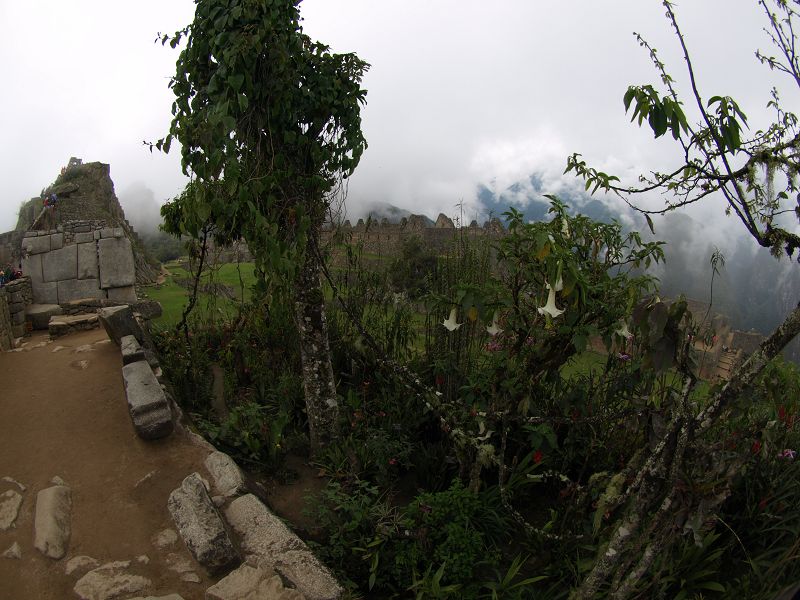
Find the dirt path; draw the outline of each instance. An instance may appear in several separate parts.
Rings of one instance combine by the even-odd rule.
[[[108,341],[104,330],[93,330],[50,341],[46,334],[38,333],[28,339],[23,351],[0,353],[0,494],[18,486],[1,478],[10,477],[26,486],[19,515],[13,528],[0,532],[0,555],[16,541],[21,549],[21,559],[0,557],[0,600],[66,599],[76,597],[72,587],[85,570],[65,576],[66,561],[75,556],[88,555],[103,563],[120,560],[132,561],[130,572],[152,579],[153,585],[140,595],[178,593],[186,600],[203,598],[204,590],[214,582],[194,563],[181,540],[161,549],[153,544],[153,536],[164,529],[176,529],[166,507],[168,496],[192,470],[208,477],[202,467],[207,451],[191,443],[180,431],[163,440],[145,443],[136,436],[128,415],[121,373],[121,360],[118,348]],[[66,558],[57,561],[46,557],[33,547],[33,520],[37,491],[47,487],[52,477],[59,476],[72,488],[72,534]],[[200,582],[185,582],[174,568],[180,563],[189,563]],[[124,599],[139,594],[123,594]]]

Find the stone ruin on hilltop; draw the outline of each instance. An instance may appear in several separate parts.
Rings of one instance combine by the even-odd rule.
[[[127,220],[114,190],[114,185],[110,175],[110,165],[99,162],[84,163],[79,159],[73,157],[63,169],[53,184],[42,190],[41,194],[25,203],[20,210],[15,230],[0,234],[0,266],[9,264],[20,265],[23,255],[22,240],[26,232],[83,233],[104,229],[121,229],[123,237],[130,242],[134,257],[136,284],[145,284],[154,282],[159,271],[159,263],[149,255],[135,231]],[[51,202],[51,198],[55,201],[51,207],[44,205]]]
[[[15,340],[33,329],[49,329],[52,338],[70,330],[97,327],[97,311],[103,307],[127,304],[141,308],[145,303],[138,300],[135,286],[152,282],[158,271],[158,263],[149,257],[135,232],[128,222],[115,194],[109,165],[97,162],[85,164],[73,157],[54,183],[21,207],[16,230],[0,234],[0,271],[7,271],[0,282],[0,351],[14,347]]]

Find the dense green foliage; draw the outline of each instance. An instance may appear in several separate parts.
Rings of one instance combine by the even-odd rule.
[[[367,65],[352,54],[332,54],[326,45],[313,41],[301,31],[298,1],[286,2],[255,0],[199,0],[194,21],[188,28],[161,39],[174,47],[186,38],[171,85],[176,97],[170,134],[155,145],[168,151],[173,139],[181,143],[183,169],[198,182],[163,210],[168,231],[199,236],[202,229],[212,224],[219,239],[246,239],[254,255],[267,272],[293,273],[292,254],[302,249],[304,236],[323,221],[328,207],[327,194],[355,168],[366,145],[360,129],[360,106],[365,100],[365,91],[359,86]]]
[[[298,241],[314,239],[336,177],[351,172],[364,146],[358,126],[359,83],[366,65],[350,55],[336,56],[301,35],[296,3],[200,0],[194,25],[167,41],[190,35],[173,83],[178,98],[171,135],[183,142],[184,164],[199,176],[165,211],[168,229],[200,238],[191,252],[197,268],[204,265],[209,235],[223,241],[245,236],[257,256],[253,293],[234,298],[234,313],[196,312],[182,336],[166,330],[158,338],[177,397],[206,435],[255,470],[280,471],[287,451],[308,456],[329,481],[323,493],[310,499],[316,549],[356,597],[477,598],[768,598],[800,577],[799,372],[775,357],[800,329],[797,310],[727,381],[698,386],[697,340],[713,345],[715,333],[702,315],[692,315],[685,300],[661,301],[647,267],[664,259],[661,244],[570,212],[553,196],[548,220],[528,224],[516,210],[507,214],[508,234],[495,241],[458,233],[448,249],[435,257],[412,238],[403,246],[399,261],[376,261],[366,269],[362,249],[344,243],[344,255],[332,268],[319,261],[325,287],[309,286],[330,317],[331,362],[337,381],[335,436],[316,449],[308,429],[314,414],[301,394],[302,326],[293,310],[298,291],[266,285],[269,274],[295,275],[312,250]],[[658,137],[670,133],[686,160],[678,170],[646,185],[676,193],[673,209],[718,190],[760,245],[793,254],[795,235],[781,224],[780,206],[796,188],[796,118],[778,108],[779,122],[750,140],[742,140],[746,117],[734,100],[718,94],[703,102],[694,86],[702,124],[692,125],[655,50],[650,52],[667,92],[648,85],[630,87],[624,105]],[[789,75],[800,73],[793,46],[779,36],[791,31],[795,4],[777,0],[778,18],[762,3],[785,59],[763,58]],[[592,169],[574,155],[568,165],[592,186],[631,195],[613,176]],[[775,171],[790,175],[786,189],[770,198]],[[685,51],[671,3],[663,3]],[[754,167],[772,167],[765,181],[752,176]],[[198,270],[193,289],[209,284]]]

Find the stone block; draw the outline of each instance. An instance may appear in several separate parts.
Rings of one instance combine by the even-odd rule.
[[[129,335],[133,335],[140,343],[144,343],[144,334],[141,327],[134,317],[131,307],[127,305],[102,308],[98,313],[102,324],[111,340],[119,346],[123,337]]]
[[[205,599],[210,600],[235,600],[258,599],[281,600],[305,600],[304,596],[296,590],[285,588],[282,581],[272,568],[244,564],[229,574],[214,585],[207,589]]]
[[[58,301],[60,304],[75,300],[86,298],[100,298],[104,296],[104,291],[99,288],[99,279],[71,279],[57,282]]]
[[[26,256],[22,260],[22,270],[25,275],[30,276],[32,284],[43,282],[42,261],[42,254],[34,254]]]
[[[64,245],[64,233],[57,233],[50,236],[50,247],[51,251],[62,248]]]
[[[246,490],[244,479],[241,471],[230,456],[221,452],[213,452],[205,459],[205,464],[214,481],[215,487],[223,496],[230,497],[244,493]]]
[[[96,241],[92,232],[77,232],[77,228],[74,239],[76,243],[80,244],[87,243]]]
[[[137,302],[137,298],[134,286],[125,286],[127,287],[108,288],[107,290],[108,300],[122,304],[132,304]]]
[[[167,506],[181,536],[197,562],[204,566],[211,576],[237,565],[240,560],[226,531],[224,524],[211,499],[199,474],[193,473],[184,479],[181,485],[170,494]]]
[[[77,248],[77,279],[97,279],[99,276],[97,253],[97,247],[93,240],[88,243],[80,243],[76,244]]]
[[[243,551],[269,564],[286,580],[290,581],[303,596],[309,600],[337,600],[342,596],[343,590],[329,570],[314,556],[302,540],[289,530],[285,524],[268,510],[266,506],[251,493],[233,500],[225,511],[226,519],[241,540],[241,547]]]
[[[36,237],[37,237],[38,233],[39,232],[33,231],[26,231],[23,236],[23,238]]]
[[[12,325],[11,329],[12,335],[16,338],[20,338],[24,336],[26,332],[25,327],[24,325]]]
[[[154,300],[139,300],[132,307],[133,311],[144,319],[149,320],[161,317],[163,312],[161,304]]]
[[[17,325],[24,324],[25,322],[25,313],[23,312],[18,312],[11,315],[11,321],[12,325]]]
[[[119,287],[132,286],[135,282],[135,268],[131,242],[126,238],[112,238],[101,239],[98,243],[99,257],[99,265],[101,288],[105,289]]]
[[[37,495],[34,524],[34,546],[49,558],[61,559],[67,552],[71,530],[71,489],[64,485],[56,485],[39,491]]]
[[[57,282],[39,283],[32,281],[33,302],[41,304],[58,304]]]
[[[51,340],[72,332],[93,329],[99,327],[99,319],[97,314],[82,314],[80,315],[59,315],[51,317],[48,327],[49,336]]]
[[[120,238],[124,237],[124,232],[123,228],[119,227],[113,229],[113,237],[116,238]]]
[[[16,521],[23,498],[21,494],[15,490],[8,490],[0,494],[0,531],[5,531],[14,526]]]
[[[144,351],[139,343],[133,335],[129,335],[122,337],[120,345],[122,357],[123,365],[145,360],[145,355]]]
[[[129,594],[142,592],[153,586],[153,582],[149,579],[140,575],[129,573],[130,561],[115,561],[103,565],[92,570],[87,573],[77,581],[73,589],[74,594],[81,600],[110,600],[124,597],[129,598]]]
[[[113,238],[115,237],[114,232],[114,228],[104,228],[100,230],[100,238],[102,239]]]
[[[122,370],[128,407],[135,430],[140,437],[147,440],[160,438],[169,435],[173,429],[173,425],[170,408],[166,397],[152,370],[146,361],[140,361],[123,366]]]
[[[26,311],[28,319],[30,319],[35,330],[47,330],[49,325],[50,318],[57,315],[61,315],[63,311],[58,304],[31,304]]]
[[[93,237],[95,240],[99,240],[100,238],[100,230],[96,230],[94,231],[93,232]]]
[[[37,235],[37,237],[27,237],[22,239],[22,248],[24,253],[31,254],[38,254],[50,251],[50,237]]]
[[[44,282],[52,282],[77,278],[77,245],[72,245],[49,252],[42,257],[42,269]]]

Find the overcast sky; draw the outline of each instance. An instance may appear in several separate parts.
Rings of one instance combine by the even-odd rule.
[[[675,41],[658,0],[501,0],[305,0],[302,5],[305,32],[340,52],[355,52],[372,65],[364,83],[369,92],[362,122],[369,147],[349,186],[348,211],[354,217],[370,202],[387,202],[434,217],[441,211],[454,216],[459,200],[473,208],[478,182],[500,189],[535,172],[544,174],[548,187],[557,192],[567,155],[577,150],[595,165],[628,176],[650,167],[664,167],[674,146],[630,124],[623,112],[622,96],[629,83],[656,83],[657,77],[631,32],[640,32],[657,47],[683,89],[686,80]],[[121,2],[86,0],[0,0],[0,132],[0,232],[14,227],[18,205],[51,183],[70,156],[109,163],[118,196],[149,188],[154,206],[177,194],[184,185],[178,151],[151,154],[141,141],[159,139],[168,130],[172,97],[167,85],[178,53],[153,42],[158,32],[173,31],[191,21],[194,3],[187,0]],[[765,108],[772,79],[752,56],[757,47],[766,48],[762,17],[754,0],[684,0],[676,9],[694,57],[703,95],[734,95],[757,127],[769,116]]]

